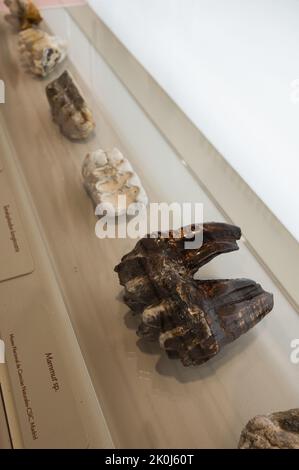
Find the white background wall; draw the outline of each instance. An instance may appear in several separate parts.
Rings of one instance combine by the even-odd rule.
[[[214,145],[299,241],[299,103],[293,101],[291,83],[299,77],[299,0],[89,0],[90,4],[104,21]]]

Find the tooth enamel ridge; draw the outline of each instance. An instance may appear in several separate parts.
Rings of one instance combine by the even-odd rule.
[[[148,202],[147,196],[139,178],[128,161],[116,147],[114,149],[107,151],[100,149],[87,155],[82,166],[82,174],[85,188],[92,200],[95,207],[101,204],[103,211],[106,207],[112,209],[112,214],[119,215],[126,213],[129,206],[134,204],[141,208],[146,206]],[[123,206],[120,196],[125,197]]]

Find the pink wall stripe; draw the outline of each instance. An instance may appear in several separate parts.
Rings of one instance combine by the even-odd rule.
[[[60,7],[67,6],[82,5],[86,4],[86,0],[33,0],[36,5],[40,8],[53,7]],[[0,10],[6,10],[7,12],[7,7],[5,7],[3,0],[0,0]]]

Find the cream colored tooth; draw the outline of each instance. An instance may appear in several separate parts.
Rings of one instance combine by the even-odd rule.
[[[82,171],[85,186],[95,205],[101,204],[112,206],[115,215],[120,215],[125,213],[131,204],[136,203],[145,207],[148,201],[146,194],[137,175],[136,175],[127,159],[126,159],[117,148],[106,152],[101,149],[87,155],[83,164]],[[119,200],[119,196],[124,196],[124,200]]]
[[[55,69],[56,65],[62,62],[66,58],[67,52],[67,47],[66,42],[55,36],[52,36],[40,30],[31,28],[19,33],[19,52],[24,66],[33,74],[41,77],[45,77],[51,73]]]
[[[96,188],[99,192],[104,193],[113,193],[122,190],[128,182],[132,176],[132,172],[127,172],[123,173],[118,173],[109,175],[105,174],[100,180],[100,177],[98,181],[96,184]]]

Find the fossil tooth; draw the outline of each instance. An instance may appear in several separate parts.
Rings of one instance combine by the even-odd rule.
[[[255,325],[274,307],[272,294],[265,292],[260,285],[249,279],[215,280],[195,280],[194,275],[197,270],[216,256],[238,249],[237,241],[241,235],[240,228],[231,225],[220,223],[205,223],[202,228],[192,227],[194,235],[202,229],[203,243],[200,249],[185,249],[186,238],[183,232],[167,235],[159,234],[157,238],[142,238],[133,250],[122,258],[121,263],[114,269],[118,274],[121,285],[125,287],[124,302],[136,313],[140,315],[140,324],[137,334],[150,340],[159,340],[160,346],[165,349],[169,357],[178,357],[185,366],[202,364],[217,354],[222,347],[236,339]]]
[[[36,5],[30,0],[4,0],[5,5],[10,9],[11,18],[7,18],[14,20],[17,24],[20,30],[24,30],[33,26],[37,26],[43,19]]]
[[[58,124],[62,133],[70,139],[77,140],[86,139],[91,133],[95,127],[92,114],[87,105],[82,95],[69,72],[65,71],[61,76],[47,85],[46,90],[47,97],[51,108],[54,121]]]
[[[95,206],[101,205],[104,210],[109,204],[115,215],[120,215],[126,212],[129,205],[134,203],[143,206],[147,205],[148,200],[139,178],[128,161],[116,147],[110,151],[105,151],[100,149],[87,155],[82,166],[82,173],[86,190],[90,196]],[[118,196],[125,196],[125,204],[120,206]]]
[[[66,42],[57,37],[48,34],[40,30],[32,28],[26,30],[19,33],[19,49],[24,66],[35,75],[42,77],[45,77],[53,71],[56,65],[64,60],[66,56]]]
[[[299,449],[299,408],[281,412],[277,412],[269,415],[263,415],[257,416],[250,420],[242,431],[239,444],[239,448],[244,449]]]

